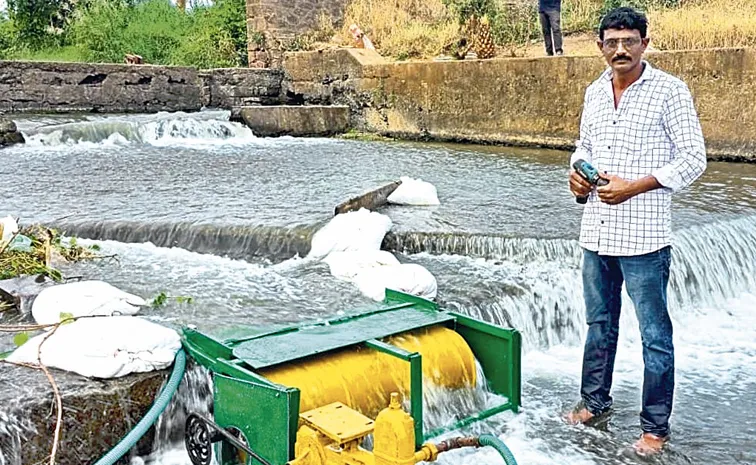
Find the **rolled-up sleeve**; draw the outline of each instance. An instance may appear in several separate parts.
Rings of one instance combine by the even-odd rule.
[[[590,127],[587,121],[587,116],[590,103],[590,87],[585,94],[581,117],[579,133],[580,132],[579,138],[576,142],[576,149],[573,153],[570,159],[570,168],[576,160],[583,159],[591,164],[592,160],[592,144]]]
[[[663,125],[674,146],[673,158],[671,162],[655,170],[652,174],[661,185],[674,191],[686,188],[702,175],[706,168],[706,152],[703,134],[692,96],[687,86],[682,82],[678,85],[673,87],[665,102],[665,110],[663,114]]]

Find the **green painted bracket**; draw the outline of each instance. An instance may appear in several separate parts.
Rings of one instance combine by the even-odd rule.
[[[229,347],[209,336],[192,329],[184,328],[182,332],[182,344],[186,352],[198,363],[214,373],[233,377],[247,381],[270,386],[278,386],[256,373],[245,368],[243,361],[232,358],[232,352]]]
[[[270,463],[277,465],[283,465],[293,458],[299,418],[300,391],[295,388],[287,388],[280,386],[262,384],[216,373],[214,377],[214,417],[217,424],[224,428],[234,428],[240,431],[249,447]],[[220,465],[237,465],[236,448],[222,441],[216,444],[216,456]],[[263,465],[255,459],[249,458],[245,465]]]
[[[517,330],[510,328],[504,328],[484,322],[453,312],[448,312],[456,318],[454,330],[463,337],[480,363],[489,385],[489,389],[495,393],[506,397],[511,410],[517,412],[521,404],[521,336]]]
[[[312,328],[318,326],[332,326],[351,321],[357,318],[364,318],[369,316],[398,310],[403,308],[416,307],[413,301],[401,300],[390,306],[356,314],[343,316],[323,322],[315,323],[310,322],[284,327],[278,328],[268,331],[261,331],[246,337],[232,338],[223,341],[226,345],[233,346],[242,342],[300,331],[304,328]]]
[[[386,289],[385,294],[384,303],[391,304],[411,304],[413,307],[428,310],[438,311],[438,305],[433,301],[417,296],[390,289]]]
[[[366,346],[384,353],[394,356],[410,363],[410,414],[413,418],[415,434],[415,444],[416,450],[421,447],[424,439],[423,426],[423,401],[422,378],[422,358],[420,354],[416,352],[411,353],[403,349],[381,341],[373,339],[365,342]]]

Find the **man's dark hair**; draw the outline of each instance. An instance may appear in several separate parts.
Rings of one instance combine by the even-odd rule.
[[[641,12],[629,7],[619,7],[608,12],[603,18],[599,27],[599,38],[603,40],[605,30],[612,29],[639,30],[641,38],[646,38],[648,24],[646,16]]]

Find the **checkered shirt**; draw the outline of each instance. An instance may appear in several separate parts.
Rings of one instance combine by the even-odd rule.
[[[629,180],[636,180],[652,174],[663,187],[636,196],[618,205],[611,205],[601,202],[595,190],[591,193],[583,213],[579,245],[602,255],[619,256],[640,255],[658,250],[671,244],[671,194],[688,186],[702,174],[706,167],[706,154],[703,135],[691,95],[685,82],[654,68],[644,60],[645,68],[640,78],[625,90],[616,110],[614,104],[611,67],[586,89],[580,127],[580,138],[569,165],[579,158],[586,160],[599,170]]]

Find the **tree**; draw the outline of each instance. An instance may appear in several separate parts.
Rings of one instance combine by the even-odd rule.
[[[49,45],[64,33],[72,12],[75,6],[76,0],[8,0],[8,14],[14,24],[20,40],[32,48],[39,48]]]

